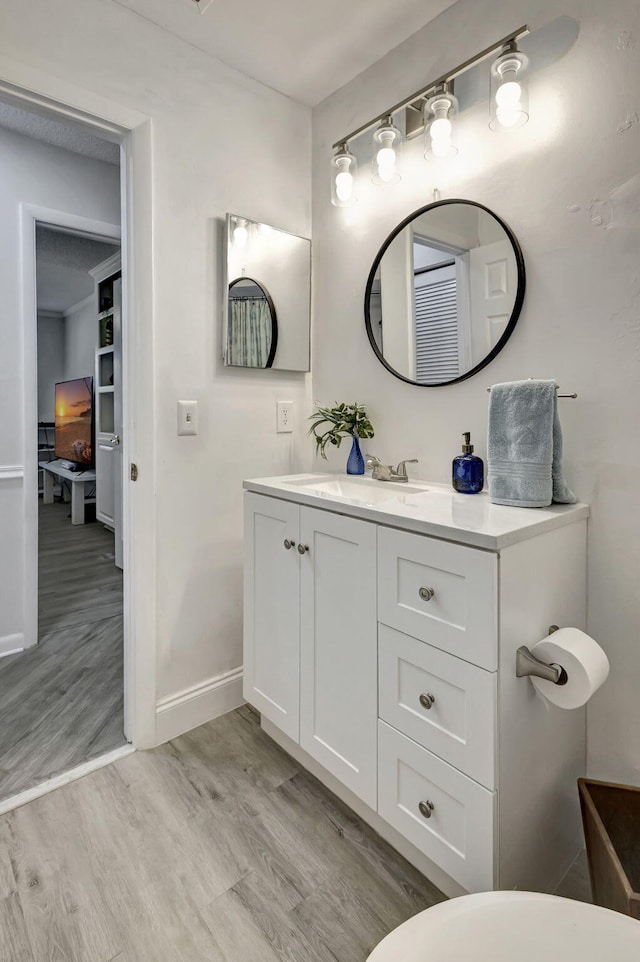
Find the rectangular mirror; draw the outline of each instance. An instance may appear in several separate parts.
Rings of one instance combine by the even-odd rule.
[[[310,368],[310,325],[311,241],[234,214],[226,214],[224,310],[223,356],[226,366],[309,372]]]

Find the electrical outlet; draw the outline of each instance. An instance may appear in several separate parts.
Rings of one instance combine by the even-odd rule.
[[[293,424],[294,406],[292,402],[281,401],[277,403],[276,407],[277,411],[277,433],[291,433],[293,430]]]
[[[177,432],[179,436],[197,435],[198,431],[198,402],[193,400],[179,400],[177,403]]]

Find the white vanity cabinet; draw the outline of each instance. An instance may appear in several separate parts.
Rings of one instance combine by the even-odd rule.
[[[498,888],[552,891],[583,846],[576,783],[585,766],[585,710],[561,711],[538,697],[528,679],[515,677],[515,650],[544,638],[551,624],[585,626],[586,505],[529,510],[492,506],[484,495],[466,499],[438,486],[395,491],[370,487],[371,481],[349,481],[350,487],[323,482],[314,489],[311,476],[245,482],[245,698],[262,712],[264,728],[449,894]]]

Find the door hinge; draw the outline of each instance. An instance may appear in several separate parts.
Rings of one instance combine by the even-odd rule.
[[[130,468],[130,477],[131,481],[137,481],[139,473],[138,467],[135,463],[131,463]]]

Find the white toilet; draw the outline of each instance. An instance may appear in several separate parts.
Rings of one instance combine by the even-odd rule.
[[[455,898],[423,911],[394,930],[377,946],[369,957],[368,962],[610,962],[640,962],[640,922],[621,914],[591,905],[545,894],[510,891],[484,893]]]

